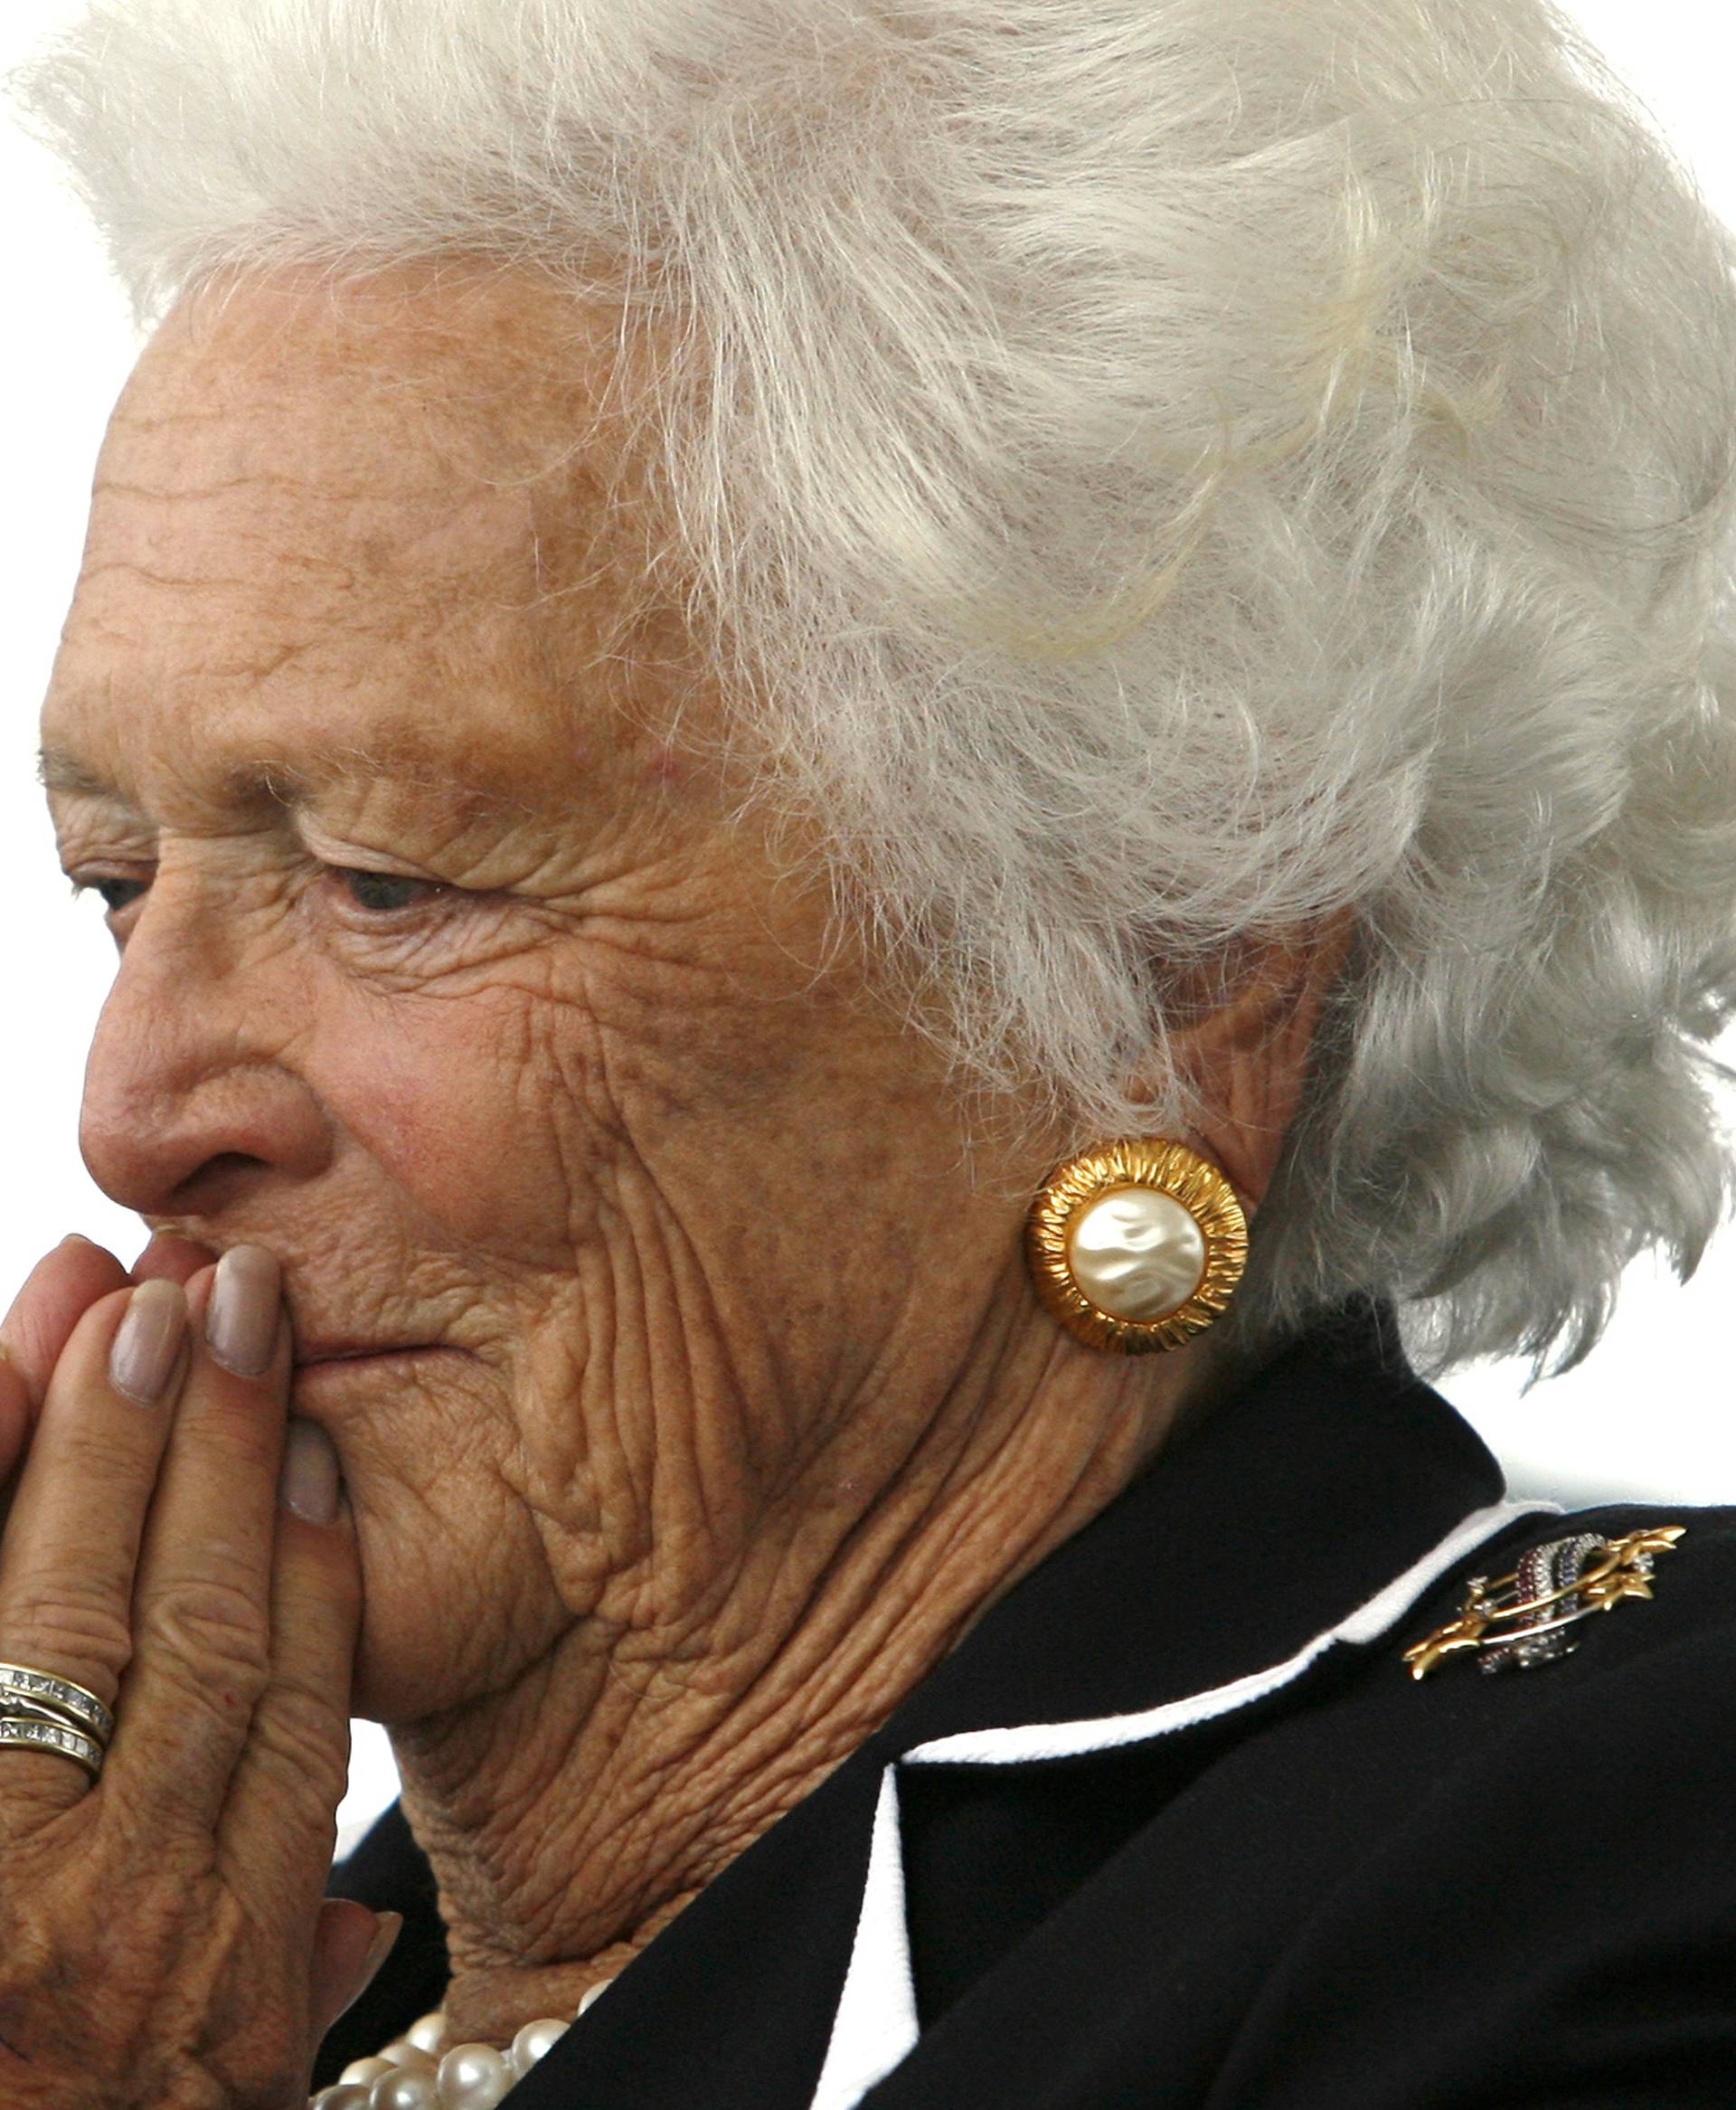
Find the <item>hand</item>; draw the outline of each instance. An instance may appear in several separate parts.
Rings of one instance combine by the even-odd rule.
[[[0,1748],[0,2077],[18,2110],[301,2105],[316,2042],[378,1964],[367,1953],[382,1922],[362,1905],[322,1897],[346,1768],[348,1691],[361,1596],[348,1514],[322,1524],[277,1509],[291,1344],[271,1263],[265,1265],[270,1361],[259,1377],[237,1375],[214,1359],[203,1338],[215,1272],[190,1242],[156,1240],[140,1270],[169,1287],[147,1299],[183,1337],[160,1399],[143,1405],[112,1384],[108,1354],[134,1293],[111,1254],[69,1244],[39,1265],[0,1331],[12,1362],[0,1367],[0,1472],[25,1453],[0,1547],[0,1658],[70,1677],[116,1708],[117,1725],[99,1782],[55,1754]],[[325,1440],[299,1424],[295,1453]]]
[[[99,1297],[128,1283],[156,1278],[184,1283],[217,1256],[195,1241],[175,1235],[156,1235],[129,1273],[105,1249],[76,1235],[70,1235],[33,1268],[0,1326],[0,1532],[8,1516],[17,1468],[23,1460],[52,1372],[80,1314]]]

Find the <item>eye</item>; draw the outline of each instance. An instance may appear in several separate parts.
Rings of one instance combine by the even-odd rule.
[[[445,885],[403,875],[382,871],[334,866],[327,868],[334,881],[346,895],[353,905],[370,914],[391,915],[422,906],[448,890]]]
[[[103,900],[107,913],[115,915],[128,907],[149,889],[146,882],[118,878],[94,878],[87,880],[74,877],[71,883],[74,899],[92,892]]]

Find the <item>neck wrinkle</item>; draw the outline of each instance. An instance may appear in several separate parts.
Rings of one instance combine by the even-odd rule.
[[[589,1987],[621,1971],[716,1875],[849,1756],[1011,1587],[1100,1510],[1156,1456],[1182,1410],[1212,1401],[1239,1374],[1230,1361],[1190,1348],[1187,1362],[1095,1356],[1046,1327],[1014,1328],[950,1385],[916,1446],[854,1510],[822,1452],[788,1491],[701,1627],[656,1637],[608,1616],[578,1619],[512,1687],[437,1719],[392,1729],[407,1819],[435,1874],[451,1960],[448,2018],[478,2039],[505,2043],[523,2022],[572,2011]]]

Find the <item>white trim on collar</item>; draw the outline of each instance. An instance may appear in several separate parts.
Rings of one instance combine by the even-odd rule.
[[[838,2004],[825,2065],[810,2110],[847,2110],[918,2040],[919,2026],[909,1946],[895,1765],[883,1770],[874,1818],[869,1866],[853,1954]]]
[[[1399,1622],[1432,1583],[1479,1545],[1524,1514],[1562,1514],[1561,1505],[1547,1501],[1505,1501],[1474,1511],[1432,1549],[1370,1600],[1283,1662],[1208,1690],[1137,1712],[1056,1724],[1037,1724],[952,1735],[915,1746],[884,1769],[876,1807],[867,1872],[856,1932],[812,2110],[849,2110],[915,2047],[919,2034],[909,1944],[896,1775],[897,1765],[935,1763],[1002,1765],[1080,1755],[1116,1748],[1191,1727],[1252,1703],[1297,1679],[1335,1642],[1367,1643]]]

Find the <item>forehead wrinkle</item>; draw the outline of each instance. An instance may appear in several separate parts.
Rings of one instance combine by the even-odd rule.
[[[638,480],[622,467],[622,432],[592,399],[593,373],[576,373],[565,297],[544,309],[534,287],[513,282],[452,298],[413,273],[345,296],[342,313],[301,305],[308,288],[251,276],[230,311],[184,301],[148,345],[113,421],[98,557],[156,555],[165,533],[158,499],[192,498],[174,533],[193,586],[203,570],[231,593],[220,608],[148,602],[129,579],[74,601],[81,620],[58,668],[46,740],[95,767],[42,780],[129,809],[162,792],[293,813],[328,787],[373,787],[414,810],[420,793],[468,818],[534,818],[637,785],[641,746],[665,715],[664,685],[684,629],[646,587],[661,542],[643,524]],[[388,626],[396,704],[379,724],[377,683],[355,677]],[[605,384],[613,378],[614,330],[602,328],[597,347]],[[489,724],[481,690],[499,691],[511,724]],[[359,686],[376,723],[358,723],[347,693]],[[193,421],[211,425],[210,445],[185,446]],[[307,639],[336,655],[329,667],[304,657]],[[392,474],[357,477],[356,465],[384,459]],[[409,637],[417,665],[400,664]]]
[[[459,771],[438,768],[423,755],[394,752],[392,748],[348,741],[326,749],[316,764],[301,764],[273,757],[239,762],[212,771],[210,781],[214,799],[226,806],[254,809],[269,804],[294,816],[312,805],[329,789],[398,785],[440,794],[464,817],[531,813],[529,801],[483,789]],[[63,747],[45,743],[38,752],[37,777],[48,794],[97,799],[142,823],[147,820],[117,783]]]

